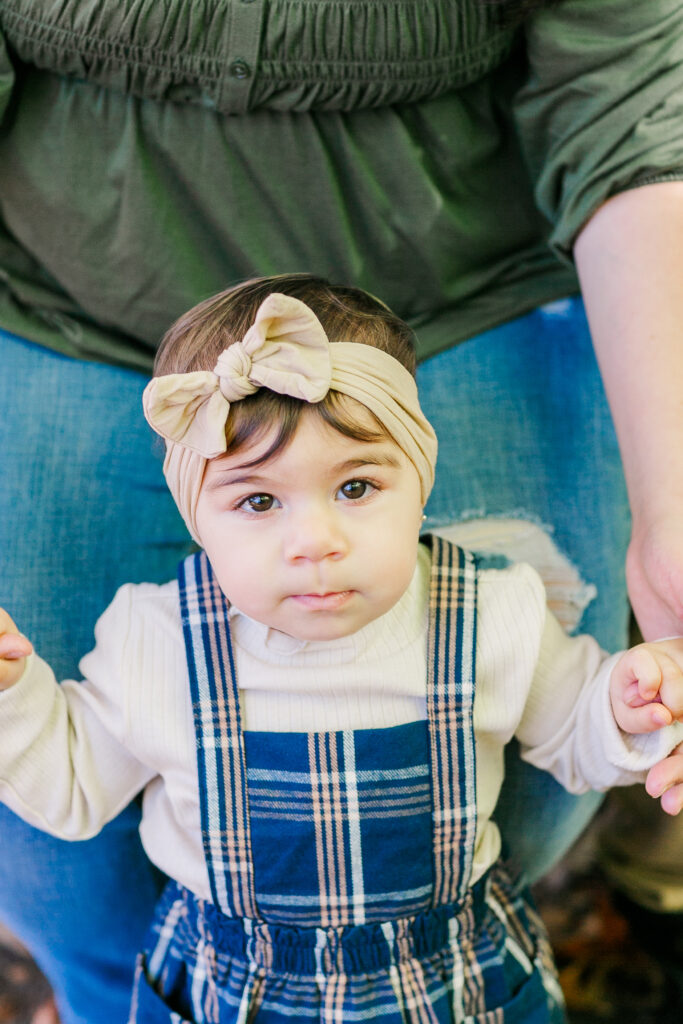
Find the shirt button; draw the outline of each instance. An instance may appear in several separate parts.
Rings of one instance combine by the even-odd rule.
[[[231,63],[229,68],[231,76],[237,79],[245,79],[251,76],[251,70],[249,65],[243,60],[236,60]]]

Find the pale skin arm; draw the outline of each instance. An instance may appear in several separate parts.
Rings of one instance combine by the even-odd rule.
[[[619,441],[632,514],[632,534],[626,564],[629,594],[637,621],[646,640],[683,633],[683,182],[676,181],[640,187],[616,196],[599,209],[580,234],[575,247],[575,257],[594,342]]]
[[[603,205],[585,226],[577,240],[574,253],[595,346],[620,445],[632,515],[632,533],[626,563],[628,591],[635,615],[645,640],[683,632],[683,182],[675,181],[644,186],[618,195]],[[683,745],[649,772],[646,787],[668,813],[677,814],[683,807]]]

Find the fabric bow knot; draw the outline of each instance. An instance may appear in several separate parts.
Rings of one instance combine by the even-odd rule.
[[[260,306],[254,322],[241,341],[226,348],[219,357],[214,370],[170,375],[154,378],[147,387],[143,396],[144,412],[151,426],[168,441],[179,443],[209,460],[226,451],[225,427],[231,403],[254,393],[261,387],[309,402],[321,402],[330,388],[332,365],[329,342],[322,326],[310,307],[290,296],[273,292]]]
[[[409,459],[419,475],[423,505],[433,485],[437,448],[435,432],[420,409],[415,378],[389,353],[362,343],[338,341],[331,345],[323,327],[311,309],[300,300],[274,292],[264,300],[242,342],[231,345],[219,356],[214,372],[200,371],[156,377],[148,384],[142,397],[145,415],[153,429],[167,440],[164,476],[193,538],[201,545],[197,521],[197,510],[206,461],[226,452],[226,423],[231,404],[253,393],[261,387],[311,403],[320,402],[330,390],[348,396],[367,408]]]

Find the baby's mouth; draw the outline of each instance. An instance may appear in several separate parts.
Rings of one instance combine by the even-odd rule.
[[[312,610],[335,610],[342,607],[350,598],[353,593],[350,589],[342,591],[334,591],[323,593],[312,593],[292,595],[292,599],[301,605]]]

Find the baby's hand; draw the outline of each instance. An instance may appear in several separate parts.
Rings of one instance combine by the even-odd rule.
[[[18,681],[24,671],[25,659],[33,650],[31,643],[19,633],[15,624],[4,610],[0,608],[0,690],[8,689]]]
[[[614,716],[620,728],[629,733],[649,733],[670,724],[675,720],[683,720],[683,637],[639,645],[625,652],[619,660],[613,670],[610,682],[610,695]]]

